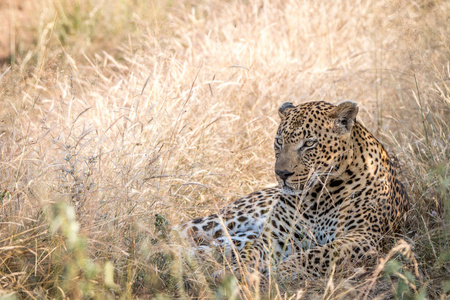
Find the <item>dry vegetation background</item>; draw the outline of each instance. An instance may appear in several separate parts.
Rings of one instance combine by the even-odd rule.
[[[391,1],[233,1],[35,0],[0,0],[0,298],[185,298],[290,298],[345,299],[364,298],[446,299],[450,288],[449,177],[450,61],[450,1]],[[224,266],[196,261],[168,242],[167,226],[210,213],[239,196],[276,183],[273,173],[273,138],[278,122],[277,107],[285,101],[299,102],[321,100],[337,103],[347,98],[360,104],[360,119],[380,140],[396,159],[413,204],[403,233],[392,240],[392,247],[402,239],[408,243],[418,262],[419,277],[397,253],[380,273],[369,267],[360,277],[336,276],[288,287],[271,282],[265,292],[237,282],[230,276],[219,282],[209,274]]]

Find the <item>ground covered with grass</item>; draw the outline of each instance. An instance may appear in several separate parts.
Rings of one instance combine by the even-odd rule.
[[[450,199],[449,195],[450,53],[450,1],[352,1],[187,1],[0,0],[0,193],[0,298],[158,298],[325,299],[446,299],[450,290]],[[281,103],[320,100],[336,103],[348,99],[360,103],[359,119],[385,146],[395,159],[413,204],[401,233],[395,236],[376,266],[356,270],[354,275],[333,274],[318,280],[309,280],[293,285],[271,282],[262,287],[238,282],[231,274],[219,279],[213,275],[227,267],[225,262],[195,259],[169,231],[171,225],[214,212],[239,196],[275,184],[273,141],[278,122],[277,109]]]

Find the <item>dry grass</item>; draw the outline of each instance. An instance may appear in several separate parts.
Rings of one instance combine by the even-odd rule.
[[[0,60],[0,297],[31,298],[72,298],[229,297],[241,287],[237,297],[294,299],[302,297],[332,299],[409,297],[443,299],[450,288],[449,177],[450,33],[450,3],[446,1],[205,1],[195,0],[179,1],[0,0]],[[407,185],[413,204],[403,233],[392,241],[405,254],[415,253],[420,275],[416,276],[401,266],[398,254],[388,254],[398,259],[390,262],[380,260],[381,269],[365,270],[366,275],[336,276],[288,287],[272,282],[265,292],[227,277],[219,283],[209,274],[223,267],[214,262],[200,263],[166,241],[166,222],[173,224],[213,212],[236,197],[274,184],[272,140],[278,123],[277,108],[284,101],[300,102],[321,99],[334,103],[351,98],[360,104],[360,119],[398,159],[403,180]]]

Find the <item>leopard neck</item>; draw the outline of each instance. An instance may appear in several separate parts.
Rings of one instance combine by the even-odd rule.
[[[391,169],[390,159],[386,151],[380,142],[363,126],[357,121],[352,131],[352,151],[353,149],[352,161],[347,166],[347,170],[353,173],[365,174],[366,173],[372,176],[379,177]]]

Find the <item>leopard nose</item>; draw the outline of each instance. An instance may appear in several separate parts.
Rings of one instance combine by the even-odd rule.
[[[291,172],[287,170],[275,170],[275,172],[280,178],[281,179],[284,181],[289,177],[293,175],[294,173],[295,172]]]

